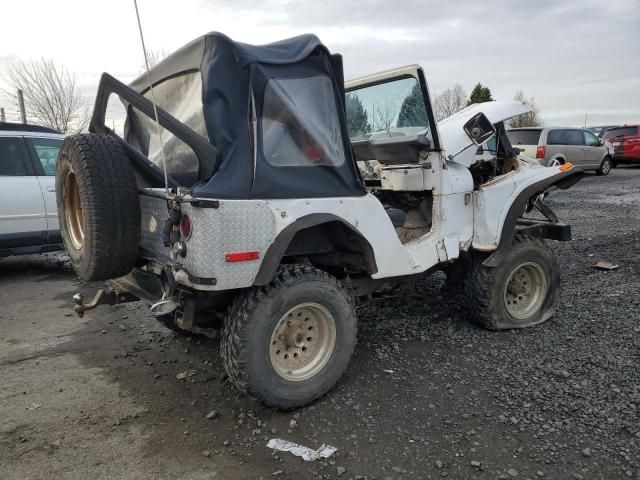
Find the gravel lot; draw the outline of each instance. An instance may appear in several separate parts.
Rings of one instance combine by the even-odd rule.
[[[258,478],[325,479],[527,479],[597,479],[640,478],[640,168],[617,168],[606,178],[590,175],[568,192],[554,192],[549,201],[563,220],[573,224],[574,242],[552,243],[562,268],[563,288],[560,309],[548,323],[522,331],[491,333],[467,323],[461,299],[441,296],[442,276],[435,274],[404,295],[360,308],[359,344],[350,367],[336,389],[309,407],[290,413],[275,412],[235,392],[225,382],[215,340],[181,337],[160,327],[140,304],[100,308],[79,319],[70,314],[70,296],[81,287],[58,255],[3,259],[0,268],[0,478],[145,479],[165,478],[212,479]],[[310,462],[265,448],[269,438],[282,438],[316,448],[325,442],[339,449],[331,459]],[[614,271],[599,271],[592,267],[601,257],[621,265]],[[193,375],[179,380],[175,375],[192,370]]]

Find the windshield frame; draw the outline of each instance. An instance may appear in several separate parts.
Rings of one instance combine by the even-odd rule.
[[[359,90],[363,88],[391,82],[408,78],[412,78],[417,81],[421,91],[427,116],[428,124],[426,130],[423,130],[425,137],[430,140],[431,150],[441,151],[440,141],[437,129],[437,124],[433,111],[428,87],[423,69],[417,65],[410,65],[403,67],[384,71],[353,79],[345,82],[345,90],[346,94]]]

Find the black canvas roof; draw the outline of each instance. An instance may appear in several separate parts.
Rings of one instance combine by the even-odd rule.
[[[217,32],[211,32],[192,41],[168,56],[150,70],[151,77],[153,84],[175,75],[192,70],[201,70],[204,63],[215,63],[215,55],[210,55],[205,59],[205,52],[232,53],[236,64],[243,67],[251,63],[285,64],[298,62],[305,58],[317,48],[326,49],[315,34],[305,34],[265,45],[258,46],[234,41],[224,34]],[[149,89],[147,74],[143,73],[129,85],[139,93],[145,93]]]
[[[209,141],[219,150],[219,158],[212,177],[198,180],[192,187],[195,195],[222,198],[294,198],[360,195],[364,193],[348,138],[344,110],[344,84],[341,57],[331,54],[315,35],[303,35],[266,45],[258,46],[235,42],[223,34],[214,31],[191,42],[169,56],[149,72],[154,86],[189,73],[199,72],[201,80],[201,94],[204,125],[201,134],[206,131]],[[263,127],[262,120],[264,101],[265,92],[270,79],[293,79],[323,78],[331,94],[320,108],[332,111],[339,129],[333,128],[334,138],[339,139],[341,153],[347,158],[339,165],[323,165],[322,158],[313,169],[285,164],[277,166],[265,159],[262,142]],[[298,116],[303,125],[309,124],[307,120],[327,117],[326,112],[315,116],[307,104],[307,110],[302,109],[289,117]],[[145,73],[129,85],[139,93],[148,95],[148,80]],[[172,114],[172,105],[162,104],[162,98],[157,99],[159,105]],[[290,100],[284,92],[285,103]]]

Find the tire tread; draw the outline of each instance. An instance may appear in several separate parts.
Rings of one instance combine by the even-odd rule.
[[[72,262],[77,274],[84,280],[104,280],[124,275],[129,272],[136,262],[140,240],[140,211],[137,185],[134,172],[124,148],[118,140],[107,135],[89,133],[72,135],[66,138],[59,154],[68,158],[77,176],[83,209],[87,209],[85,216],[85,239],[90,241],[83,246],[83,255],[88,257],[84,261]],[[65,244],[70,248],[70,242],[66,237],[63,194],[59,181],[57,199],[60,225]]]
[[[286,287],[305,280],[318,280],[332,284],[353,305],[353,300],[345,286],[334,277],[326,272],[309,265],[295,264],[281,266],[274,278],[269,284],[259,287],[253,287],[236,296],[228,310],[222,334],[220,350],[224,367],[230,383],[239,390],[250,395],[259,397],[268,406],[288,410],[302,406],[296,403],[285,403],[263,391],[259,392],[254,390],[247,362],[247,356],[250,346],[247,340],[249,336],[247,332],[252,326],[252,319],[264,301],[268,299],[273,299]],[[357,327],[354,319],[353,324],[355,337]]]

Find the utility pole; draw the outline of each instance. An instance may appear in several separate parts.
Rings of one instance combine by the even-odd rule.
[[[4,107],[0,107],[0,122],[6,122],[6,119]]]
[[[23,124],[27,123],[26,115],[24,103],[23,93],[21,89],[18,89],[17,93],[20,112],[21,116],[21,120]]]

